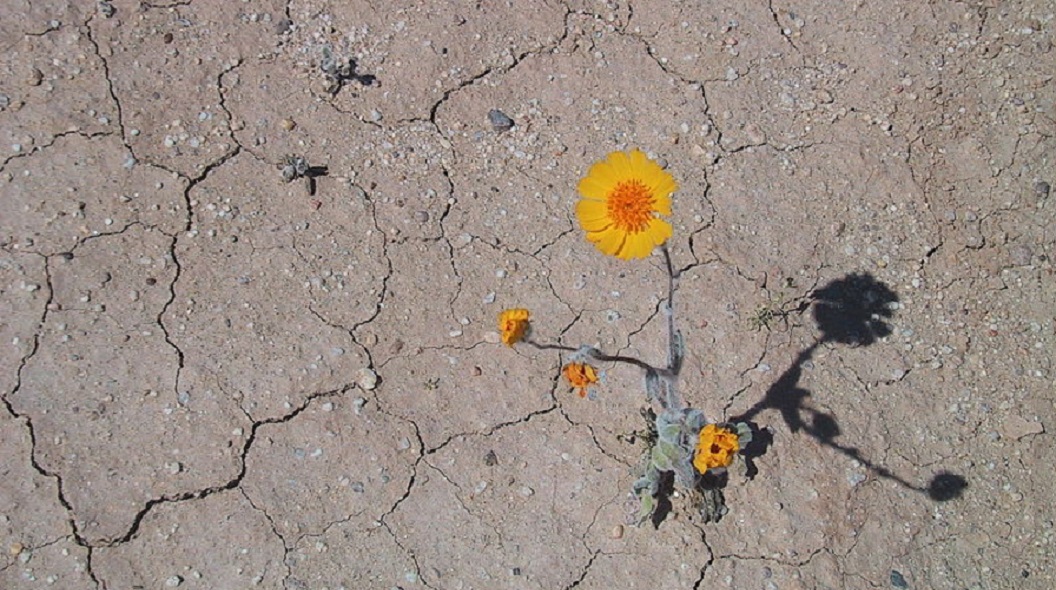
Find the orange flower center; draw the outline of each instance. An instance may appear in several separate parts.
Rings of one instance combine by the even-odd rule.
[[[650,220],[654,218],[653,196],[648,187],[638,179],[620,181],[608,195],[607,206],[609,215],[615,222],[616,228],[631,233],[636,233],[646,229]]]

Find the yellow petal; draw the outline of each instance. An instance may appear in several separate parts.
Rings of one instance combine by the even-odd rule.
[[[623,177],[627,177],[632,170],[631,156],[628,153],[620,151],[614,151],[609,154],[607,160],[613,171]]]
[[[612,166],[608,161],[599,161],[591,166],[587,174],[581,181],[578,188],[583,196],[595,199],[606,199],[608,194],[620,179],[619,171]]]
[[[629,159],[631,166],[631,173],[637,177],[640,178],[653,173],[653,168],[660,168],[657,164],[648,158],[645,153],[638,149],[633,149],[629,155]]]
[[[668,175],[667,179],[663,179],[647,185],[654,196],[653,205],[655,211],[662,215],[671,215],[671,206],[672,202],[671,195],[677,188],[677,183]]]
[[[649,223],[648,227],[643,233],[649,236],[654,246],[659,246],[666,242],[673,234],[673,229],[670,223],[662,219],[654,218]]]
[[[621,231],[613,230],[606,230],[606,231],[594,233],[588,233],[588,239],[595,243],[596,247],[604,253],[610,255],[621,257],[620,253],[623,247],[626,237],[626,233]]]
[[[613,221],[609,215],[606,204],[599,201],[582,200],[576,204],[576,214],[581,226],[585,231],[592,232],[598,232],[612,226]]]
[[[644,258],[650,255],[654,248],[654,244],[651,238],[647,232],[639,232],[637,233],[628,235],[623,252],[621,252],[621,258],[628,259],[637,259]]]

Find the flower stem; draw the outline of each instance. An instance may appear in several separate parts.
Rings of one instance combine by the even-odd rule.
[[[609,355],[590,347],[589,357],[602,362],[620,362],[632,365],[640,368],[644,370],[650,370],[654,371],[660,375],[668,375],[669,371],[656,368],[649,364],[637,358],[621,355]],[[523,342],[539,350],[555,350],[573,353],[580,351],[581,349],[563,345],[539,343],[526,337]]]
[[[666,244],[661,246],[668,277],[668,296],[665,307],[668,331],[668,350],[667,369],[660,374],[661,379],[665,382],[664,395],[659,398],[664,409],[674,411],[681,410],[683,405],[677,391],[676,379],[681,368],[684,353],[680,335],[675,326],[674,309],[674,293],[677,287],[677,281],[678,277],[674,269],[669,251]]]

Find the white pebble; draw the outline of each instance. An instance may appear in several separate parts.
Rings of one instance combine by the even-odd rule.
[[[364,390],[368,391],[373,390],[376,386],[378,378],[375,372],[369,368],[362,368],[357,373],[357,384]]]

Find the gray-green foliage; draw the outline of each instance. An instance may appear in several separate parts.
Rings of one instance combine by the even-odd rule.
[[[633,492],[638,496],[640,503],[638,518],[639,524],[650,518],[656,509],[661,480],[666,473],[673,473],[676,485],[685,489],[696,489],[700,477],[692,464],[700,431],[706,422],[703,412],[692,408],[675,409],[667,406],[655,418],[655,438],[646,458],[642,476],[633,484]],[[655,377],[655,373],[648,372],[646,377],[647,391],[651,399],[663,399],[672,395],[669,381]]]

